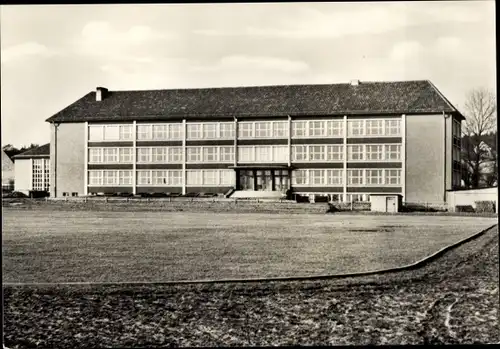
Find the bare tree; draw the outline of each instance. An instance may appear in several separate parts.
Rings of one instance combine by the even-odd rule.
[[[488,173],[484,173],[492,170],[496,172],[496,167],[492,168],[486,164],[493,162],[491,149],[493,145],[490,142],[486,143],[488,136],[495,132],[496,134],[497,114],[496,99],[494,94],[490,91],[485,89],[474,89],[469,92],[465,105],[465,113],[466,121],[462,128],[463,135],[462,144],[462,156],[464,168],[463,177],[466,186],[470,188],[479,188],[484,177]],[[496,143],[495,146],[495,154],[493,157],[496,157]]]

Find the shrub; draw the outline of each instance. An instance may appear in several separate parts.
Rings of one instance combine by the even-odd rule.
[[[328,196],[324,195],[318,195],[316,196],[315,197],[315,202],[318,203],[325,203],[329,201],[328,198]]]
[[[476,206],[476,212],[485,213],[495,213],[496,208],[495,203],[495,201],[477,201],[475,202]]]
[[[455,207],[455,211],[458,212],[475,212],[475,211],[472,205],[456,205]]]

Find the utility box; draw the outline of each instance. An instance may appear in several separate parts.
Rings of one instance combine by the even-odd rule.
[[[402,205],[402,195],[398,194],[370,194],[371,211],[378,212],[383,212],[394,213],[399,212]]]

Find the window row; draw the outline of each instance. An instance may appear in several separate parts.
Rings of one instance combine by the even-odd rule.
[[[399,136],[401,132],[401,119],[360,119],[347,121],[347,133],[348,137],[365,136]],[[293,120],[291,134],[293,138],[338,137],[344,137],[344,120]],[[287,138],[289,133],[288,119],[281,121],[246,121],[238,122],[238,138],[242,139],[253,138]],[[206,123],[186,123],[186,139],[190,140],[203,139],[235,139],[235,122],[208,122]],[[183,140],[183,123],[168,123],[166,124],[140,124],[136,126],[137,140]],[[133,140],[133,125],[88,125],[88,140],[93,141],[122,141]],[[455,121],[453,125],[454,134],[456,134],[457,124]],[[458,123],[458,134],[460,134],[460,123]]]
[[[42,191],[50,191],[50,159],[32,159],[32,189]]]
[[[93,147],[88,149],[88,162],[93,164],[102,163],[133,163],[133,148],[129,147],[112,147],[101,148]]]
[[[401,169],[347,169],[347,185],[357,186],[362,185],[372,186],[383,185],[400,185],[401,181]],[[303,169],[293,171],[292,176],[292,185],[323,186],[330,186],[343,185],[343,170],[339,169]]]
[[[461,138],[461,122],[455,119],[453,119],[452,124],[452,136],[456,138]]]
[[[88,185],[110,186],[131,185],[133,183],[131,170],[89,170],[88,173]]]
[[[235,170],[211,170],[186,170],[186,185],[192,185],[206,186],[211,185],[215,186],[234,185],[235,177]],[[137,170],[137,185],[152,185],[175,186],[183,185],[182,175],[182,171],[176,170]]]
[[[401,144],[351,144],[347,146],[347,157],[349,161],[396,161],[401,160]]]

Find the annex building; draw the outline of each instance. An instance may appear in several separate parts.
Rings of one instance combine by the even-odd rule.
[[[368,200],[369,194],[382,193],[401,194],[405,202],[442,203],[446,201],[446,191],[460,186],[460,142],[461,122],[464,118],[430,81],[364,82],[355,80],[345,84],[300,85],[130,91],[112,91],[100,86],[48,119],[51,126],[50,156],[51,172],[50,186],[51,196],[88,195],[99,193],[217,193],[280,194],[290,190],[296,194],[327,195],[331,201]]]

